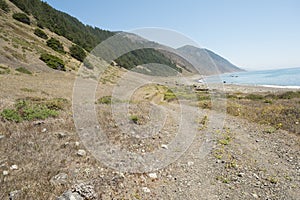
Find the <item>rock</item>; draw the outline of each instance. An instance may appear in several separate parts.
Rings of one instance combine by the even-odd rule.
[[[151,191],[148,187],[144,187],[142,188],[143,192],[148,193],[152,192]]]
[[[59,200],[84,200],[84,198],[80,196],[81,195],[76,192],[73,192],[69,190],[65,192],[61,195],[61,196],[56,199]]]
[[[158,177],[156,173],[149,173],[148,176],[152,179],[157,179]]]
[[[18,170],[18,166],[17,165],[13,165],[9,168],[12,170]]]
[[[34,121],[33,124],[35,126],[41,125],[45,123],[44,121]]]
[[[20,190],[16,190],[9,193],[9,200],[15,200],[20,192],[22,192]]]
[[[94,187],[91,185],[89,185],[85,183],[82,183],[74,185],[72,191],[77,193],[81,196],[85,198],[86,199],[92,200],[93,199],[97,199],[97,195],[95,191],[94,192]]]
[[[6,170],[3,171],[3,176],[6,176],[10,173]]]
[[[243,177],[245,174],[246,173],[242,173],[242,172],[238,174],[239,177]]]
[[[6,137],[4,135],[0,135],[0,140],[4,138]]]
[[[258,198],[258,195],[256,193],[252,193],[252,195],[254,198]]]
[[[190,161],[186,164],[189,166],[189,167],[194,165],[194,162]]]
[[[57,132],[57,136],[60,140],[61,139],[67,136],[67,134],[63,132],[59,132],[58,134]]]
[[[40,131],[43,133],[44,133],[48,130],[45,128],[44,128]]]
[[[77,147],[81,144],[77,141],[75,143],[76,148]]]
[[[82,157],[86,156],[86,151],[82,149],[79,149],[77,153],[77,155]]]
[[[168,146],[166,144],[162,144],[161,147],[164,149],[168,149]]]
[[[63,185],[67,183],[68,175],[65,173],[60,173],[56,175],[50,179],[50,183],[55,186],[58,185]]]

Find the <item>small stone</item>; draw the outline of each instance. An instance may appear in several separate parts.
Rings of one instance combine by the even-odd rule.
[[[61,195],[61,196],[56,199],[59,200],[84,200],[83,196],[82,198],[81,195],[76,192],[73,192],[69,190],[65,192]]]
[[[68,175],[64,173],[60,173],[51,178],[50,183],[55,186],[56,185],[63,185],[67,183],[67,181]]]
[[[45,129],[44,127],[41,132],[44,133],[47,131],[46,127]]]
[[[242,173],[242,172],[238,174],[239,177],[243,177],[245,174],[246,173]]]
[[[156,173],[149,173],[148,176],[152,179],[157,179],[158,177]]]
[[[0,140],[4,138],[6,137],[4,135],[0,135]]]
[[[189,166],[189,167],[194,165],[194,162],[190,161],[186,164]]]
[[[298,121],[294,123],[297,125],[300,123]]]
[[[37,121],[33,122],[33,125],[37,126],[38,125],[44,124],[46,122],[42,121]]]
[[[144,187],[142,188],[143,192],[148,193],[152,192],[151,191],[148,187]]]
[[[9,168],[12,170],[18,170],[18,166],[17,165],[13,165]]]
[[[58,134],[57,132],[57,136],[60,140],[61,139],[67,136],[67,134],[63,132],[59,132]]]
[[[80,144],[77,140],[75,143],[75,147],[76,145],[78,147]]]
[[[252,193],[252,195],[254,198],[258,198],[258,195],[256,193]]]
[[[9,193],[9,200],[15,200],[20,192],[22,192],[20,190],[16,190]]]
[[[79,149],[77,153],[77,155],[82,157],[86,156],[86,151],[82,149]]]
[[[253,176],[257,179],[259,179],[259,176],[257,174],[253,173]]]
[[[6,176],[10,173],[6,170],[3,171],[3,176]]]
[[[162,144],[161,147],[164,149],[168,149],[168,146],[166,144]]]

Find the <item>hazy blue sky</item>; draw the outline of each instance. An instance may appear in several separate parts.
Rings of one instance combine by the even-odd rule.
[[[189,37],[195,41],[201,46],[212,50],[228,59],[233,63],[245,69],[261,69],[295,67],[300,67],[300,1],[296,0],[195,0],[88,0],[84,1],[74,0],[45,0],[51,5],[57,9],[68,13],[76,17],[84,23],[108,30],[121,30],[125,31],[145,27],[157,27],[169,29],[177,31]]]

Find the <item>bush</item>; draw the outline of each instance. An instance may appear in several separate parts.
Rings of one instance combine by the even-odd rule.
[[[40,56],[40,60],[41,60],[47,64],[47,66],[48,66],[53,69],[57,70],[66,71],[65,69],[64,62],[59,58],[55,56],[48,54],[43,54]]]
[[[14,106],[14,109],[4,109],[0,114],[3,119],[10,121],[19,122],[23,122],[21,121],[26,120],[28,121],[40,119],[42,120],[46,119],[50,117],[54,117],[58,116],[58,110],[62,110],[62,107],[52,107],[54,101],[55,102],[59,101],[62,99],[57,99],[51,100],[41,101],[41,99],[38,101],[30,100],[26,99],[24,100],[18,100]]]
[[[22,118],[16,110],[10,109],[4,109],[1,113],[0,115],[6,120],[11,121],[17,122],[17,123],[22,121]]]
[[[47,46],[48,46],[54,50],[60,53],[65,53],[63,46],[57,39],[53,38],[49,39],[47,42]]]
[[[30,25],[31,21],[30,23],[30,19],[26,14],[22,13],[15,13],[14,15],[13,13],[13,18],[16,19],[16,20],[26,24]]]
[[[70,52],[71,56],[80,61],[83,62],[86,56],[86,54],[84,50],[79,46],[77,45],[72,45],[74,46],[70,47]]]
[[[139,119],[137,115],[131,115],[130,117],[130,121],[131,120],[136,124],[138,124]]]
[[[97,102],[97,103],[102,104],[111,104],[112,102],[112,97],[110,96],[104,96],[100,98],[99,98]]]
[[[0,0],[0,7],[3,11],[8,12],[10,11],[8,4],[4,1],[6,0]]]
[[[18,72],[31,75],[32,73],[32,72],[23,67],[20,67],[16,69],[17,72],[18,70]]]
[[[47,34],[43,31],[41,29],[37,28],[36,30],[35,28],[34,34],[41,38],[45,39],[49,39],[48,38]]]
[[[300,91],[295,92],[291,91],[288,91],[284,93],[277,96],[281,99],[287,99],[300,98]]]
[[[251,100],[260,100],[264,99],[264,96],[257,94],[250,94],[248,95],[244,98]]]

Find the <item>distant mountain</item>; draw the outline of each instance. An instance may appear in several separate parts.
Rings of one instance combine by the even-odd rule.
[[[177,49],[179,53],[181,53],[186,58],[193,61],[195,65],[199,67],[198,69],[202,71],[200,72],[204,75],[217,74],[233,72],[244,71],[233,64],[229,62],[229,61],[210,50],[202,48],[198,48],[190,45],[186,45]]]
[[[1,0],[2,4],[0,11],[0,25],[1,29],[0,34],[0,64],[14,67],[21,66],[25,66],[31,70],[36,71],[45,71],[52,70],[45,66],[44,62],[48,62],[48,67],[52,62],[59,63],[56,65],[65,65],[66,71],[76,71],[80,65],[80,61],[84,60],[85,52],[80,47],[84,48],[88,52],[94,49],[100,43],[113,36],[119,39],[114,45],[119,52],[127,52],[124,54],[119,54],[110,49],[106,53],[107,61],[114,63],[121,67],[150,75],[175,75],[179,73],[191,74],[200,72],[194,68],[201,69],[201,74],[208,75],[212,74],[239,71],[241,70],[225,59],[211,51],[190,46],[185,46],[176,50],[145,39],[135,34],[122,32],[113,32],[83,24],[77,19],[65,13],[55,9],[45,2],[38,0]],[[219,70],[214,70],[214,62]],[[162,65],[152,64],[145,66],[150,63],[157,63]],[[122,55],[119,58],[114,55]],[[138,49],[134,51],[129,51],[132,49]],[[58,67],[49,66],[54,69]],[[191,59],[194,63],[190,63]]]

